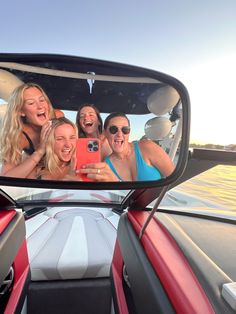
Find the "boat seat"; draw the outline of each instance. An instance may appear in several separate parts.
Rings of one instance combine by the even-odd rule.
[[[110,267],[112,259],[119,216],[110,209],[78,208],[67,208],[56,207],[48,209],[44,212],[26,221],[26,234],[28,251],[31,270],[31,281],[57,280],[91,278],[109,277]]]
[[[147,121],[144,128],[145,136],[149,139],[156,141],[165,139],[169,135],[171,131],[172,125],[171,121],[168,118],[164,117],[154,117]]]

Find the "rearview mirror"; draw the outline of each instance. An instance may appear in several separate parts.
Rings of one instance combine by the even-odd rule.
[[[9,138],[14,127],[19,129],[17,140],[12,144],[19,151],[26,144],[21,144],[22,131],[26,133],[29,127],[38,125],[36,121],[27,119],[26,109],[21,106],[15,118],[18,122],[8,127],[6,132],[6,114],[9,110],[9,106],[14,91],[24,83],[34,83],[41,87],[49,99],[54,109],[76,125],[78,109],[85,104],[93,104],[100,112],[103,123],[109,114],[116,112],[124,113],[128,119],[130,130],[129,134],[123,133],[122,124],[117,117],[109,120],[108,125],[101,135],[102,143],[106,140],[110,153],[103,152],[103,144],[101,145],[102,159],[111,154],[110,159],[114,163],[113,175],[120,170],[122,175],[118,176],[119,185],[127,188],[152,186],[169,184],[181,175],[185,166],[187,156],[189,133],[189,101],[188,94],[184,86],[176,79],[159,72],[132,66],[97,60],[69,56],[30,54],[0,54],[0,109],[1,135],[5,127],[5,137]],[[91,185],[97,188],[103,187],[116,188],[116,185],[105,182],[102,177],[97,176],[95,180],[89,182],[75,181],[71,176],[67,176],[63,183],[53,178],[45,176],[35,176],[36,185],[54,187],[61,184],[65,186],[89,188]],[[24,186],[32,184],[33,175],[22,176],[11,172],[4,171],[4,166],[7,162],[6,155],[6,145],[3,140],[0,147],[1,151],[2,172],[0,178],[0,184],[13,185],[18,181]],[[141,161],[137,158],[136,151],[132,151],[120,167],[115,158],[121,157],[127,140],[128,146],[134,149],[134,143],[138,143]],[[153,167],[159,171],[160,177],[149,175],[138,177],[138,169],[141,162],[153,172]],[[44,119],[44,108],[32,102],[31,108],[35,106],[37,113],[37,119]],[[35,150],[39,145],[40,131],[42,127],[41,125],[38,135],[27,140],[32,142]],[[94,123],[93,118],[88,118],[84,124],[91,129]],[[117,122],[118,129],[110,129],[112,123]],[[36,160],[37,167],[42,161]],[[101,175],[101,170],[96,170],[98,175]],[[168,160],[166,167],[164,159]],[[145,143],[151,147],[146,148]],[[15,164],[21,164],[22,160]],[[157,156],[160,150],[161,155]],[[13,147],[8,152],[13,151]],[[174,165],[171,169],[170,164]]]

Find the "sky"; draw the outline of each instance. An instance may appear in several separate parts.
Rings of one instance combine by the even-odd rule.
[[[191,102],[191,142],[198,143],[231,144],[236,142],[235,122],[236,116],[236,54],[236,0],[221,1],[217,0],[167,0],[163,1],[153,0],[99,0],[94,1],[68,0],[43,0],[39,1],[29,0],[13,1],[1,1],[0,52],[33,53],[51,53],[66,54],[120,62],[148,68],[169,74],[180,80],[188,89]]]

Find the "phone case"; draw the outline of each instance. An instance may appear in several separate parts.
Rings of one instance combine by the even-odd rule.
[[[101,161],[100,144],[100,140],[95,138],[80,138],[77,140],[76,151],[76,158],[77,162],[76,163],[76,169],[80,169],[83,165],[90,163],[97,163]],[[93,181],[92,179],[88,178],[87,179],[87,174],[78,174],[76,175],[80,176],[83,181]]]

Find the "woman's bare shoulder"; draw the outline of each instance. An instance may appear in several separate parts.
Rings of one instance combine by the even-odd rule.
[[[64,117],[64,113],[59,109],[54,109],[54,111],[56,118],[59,118]]]
[[[161,147],[158,144],[149,139],[141,139],[138,143],[140,148],[143,149],[158,149]]]

